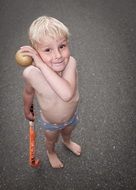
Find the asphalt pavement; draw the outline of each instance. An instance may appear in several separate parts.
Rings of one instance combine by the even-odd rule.
[[[49,0],[13,0],[0,1],[0,85],[0,190],[85,190],[136,190],[136,86],[136,0]],[[33,169],[28,164],[28,139],[28,122],[24,119],[22,95],[23,85],[22,74],[23,68],[16,65],[14,57],[18,48],[29,43],[27,33],[29,26],[34,19],[42,15],[46,15],[54,17],[65,23],[69,28],[71,33],[70,44],[72,54],[77,60],[77,64],[79,76],[79,84],[80,98],[79,113],[80,121],[73,134],[72,138],[82,146],[82,156],[76,157],[61,144],[61,138],[56,148],[59,155],[65,166],[62,170],[51,168],[47,157],[44,139],[44,135],[38,120],[36,120],[37,142],[37,155],[41,160],[41,165],[39,169]],[[35,100],[35,111],[38,119],[39,109]]]

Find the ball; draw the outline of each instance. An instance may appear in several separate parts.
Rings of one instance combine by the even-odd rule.
[[[20,65],[20,66],[24,66],[25,67],[31,65],[33,61],[32,57],[25,55],[26,54],[19,51],[21,50],[18,50],[15,55],[16,63]]]

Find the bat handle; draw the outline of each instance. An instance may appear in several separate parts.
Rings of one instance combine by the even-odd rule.
[[[34,121],[29,121],[29,126],[34,128]]]

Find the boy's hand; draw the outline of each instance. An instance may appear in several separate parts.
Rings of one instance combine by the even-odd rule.
[[[35,119],[34,114],[30,111],[28,112],[24,110],[24,112],[26,119],[28,119],[30,121],[34,121]]]
[[[34,60],[32,64],[33,65],[37,67],[38,67],[38,65],[42,63],[43,64],[44,63],[41,58],[37,51],[33,48],[30,46],[23,46],[20,48],[20,52],[24,53],[24,55],[32,57],[33,61]]]

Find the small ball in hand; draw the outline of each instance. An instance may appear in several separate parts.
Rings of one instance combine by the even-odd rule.
[[[33,61],[32,57],[25,55],[25,53],[20,52],[20,51],[19,49],[16,53],[15,57],[17,64],[18,64],[25,67],[26,66],[27,66],[31,65]]]

